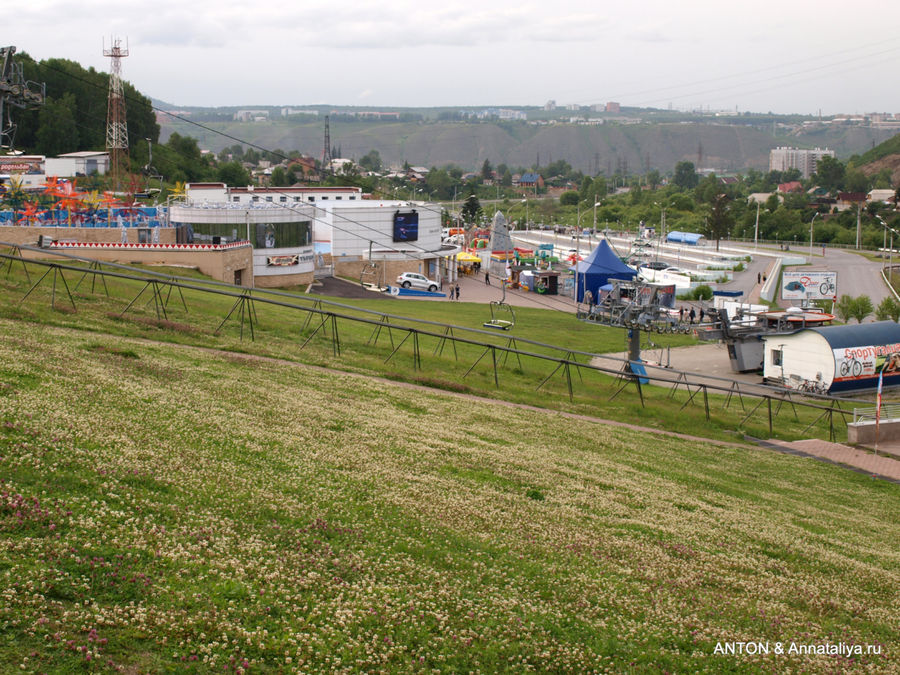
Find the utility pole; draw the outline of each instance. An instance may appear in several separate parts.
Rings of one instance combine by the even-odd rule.
[[[813,225],[816,218],[820,213],[816,212],[813,217],[810,224],[810,247],[809,252],[810,262],[813,255]]]
[[[757,201],[757,209],[755,225],[754,234],[754,250],[757,250],[758,246],[758,231],[759,223],[760,203],[761,202]]]
[[[856,249],[860,249],[861,229],[861,207],[862,201],[858,202],[857,215],[857,222],[856,245]]]
[[[109,82],[106,139],[106,148],[109,154],[110,168],[113,190],[121,190],[122,184],[122,171],[129,171],[128,136],[124,92],[121,76],[121,59],[129,55],[128,47],[122,48],[120,38],[111,38],[111,49],[106,49],[104,44],[103,55],[111,58]]]

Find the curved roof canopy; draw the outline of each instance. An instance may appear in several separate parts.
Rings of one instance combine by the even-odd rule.
[[[884,345],[896,343],[900,343],[900,324],[893,321],[889,320],[871,323],[837,326],[810,327],[806,328],[823,336],[832,349],[840,349],[874,345]]]

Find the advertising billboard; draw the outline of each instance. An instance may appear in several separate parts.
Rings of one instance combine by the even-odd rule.
[[[410,242],[417,241],[418,237],[418,213],[415,211],[404,213],[398,211],[394,213],[393,242]]]
[[[805,271],[801,272],[789,271],[784,271],[782,278],[782,292],[781,299],[786,300],[815,300],[820,299],[835,300],[837,296],[837,273],[830,271]]]
[[[835,366],[834,382],[838,383],[851,380],[876,379],[879,372],[883,371],[886,377],[900,372],[900,343],[885,345],[874,345],[837,349],[833,350]]]

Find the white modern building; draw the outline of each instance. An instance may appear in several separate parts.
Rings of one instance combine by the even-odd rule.
[[[788,147],[778,147],[770,150],[769,171],[785,171],[789,169],[799,169],[803,178],[808,178],[816,172],[817,164],[823,157],[828,156],[834,158],[836,154],[832,150],[817,148],[811,150]]]
[[[249,241],[252,246],[252,277],[255,287],[280,287],[312,283],[314,277],[315,259],[312,235],[316,206],[309,204],[298,204],[287,207],[274,204],[230,204],[226,202],[199,204],[189,202],[170,205],[169,222],[176,230],[176,243],[188,245],[205,244],[220,246]]]
[[[311,282],[315,272],[357,278],[369,271],[375,284],[390,285],[401,272],[414,271],[444,282],[455,280],[456,268],[454,257],[460,248],[441,243],[441,206],[422,202],[365,200],[359,187],[230,188],[223,183],[199,183],[186,186],[186,201],[171,205],[170,222],[178,231],[178,243],[204,243],[221,245],[249,239],[253,247],[253,277],[257,286],[283,286]]]
[[[444,283],[456,280],[455,256],[461,249],[456,245],[443,244],[441,240],[441,209],[439,205],[422,202],[387,200],[367,200],[355,202],[331,200],[327,203],[320,202],[316,205],[319,216],[314,225],[316,252],[330,252],[336,274],[355,278],[368,267],[376,277],[370,281],[383,286],[393,284],[396,276],[403,272],[417,272]]]

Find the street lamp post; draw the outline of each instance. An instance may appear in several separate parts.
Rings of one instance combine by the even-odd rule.
[[[897,233],[895,229],[891,227],[882,219],[880,215],[876,215],[877,220],[878,219],[885,229],[885,231],[890,230],[891,233],[890,238],[889,261],[888,271],[889,273],[889,281],[892,287],[892,269],[893,241],[893,237],[895,233]]]
[[[657,261],[658,261],[661,248],[662,245],[665,240],[666,232],[666,210],[673,204],[666,204],[664,205],[657,202],[653,203],[661,208],[660,231],[660,235],[657,248]]]
[[[760,203],[761,202],[757,201],[757,209],[755,225],[754,232],[754,250],[757,250],[758,246],[758,231],[759,223]]]
[[[820,213],[816,212],[813,217],[810,224],[810,244],[809,255],[811,260],[813,254],[813,225],[816,218]]]
[[[527,199],[523,199],[522,201],[525,205],[526,216],[525,220],[526,230],[527,233],[529,227],[528,222],[528,201]]]

